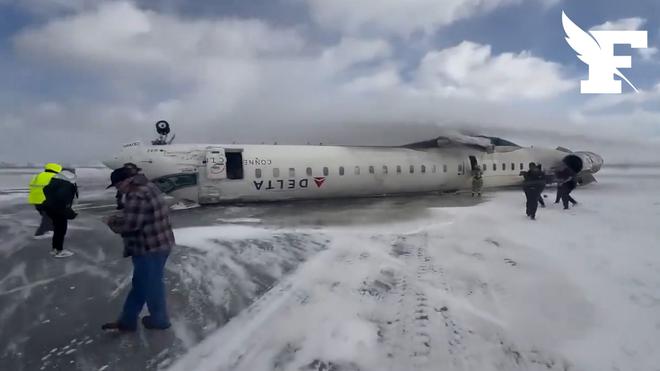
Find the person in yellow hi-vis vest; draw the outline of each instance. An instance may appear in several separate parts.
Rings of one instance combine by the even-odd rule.
[[[43,189],[49,184],[53,177],[62,171],[62,166],[55,163],[49,163],[44,166],[44,170],[40,173],[32,177],[29,186],[29,193],[28,200],[29,204],[34,205],[41,216],[41,222],[34,236],[36,238],[47,238],[52,234],[53,228],[53,224],[51,219],[47,214],[43,206],[44,202],[46,198]],[[50,234],[46,234],[47,232],[51,232]]]

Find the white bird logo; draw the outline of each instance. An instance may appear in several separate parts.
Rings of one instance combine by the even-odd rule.
[[[565,38],[570,47],[578,54],[578,58],[588,65],[592,63],[603,63],[602,52],[601,47],[595,38],[591,34],[584,31],[578,26],[562,11],[562,25],[567,36]],[[621,78],[633,88],[637,92],[638,92],[637,88],[620,72],[618,68],[612,66],[610,68],[613,74]]]

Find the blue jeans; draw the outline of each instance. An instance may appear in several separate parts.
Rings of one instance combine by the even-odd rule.
[[[163,279],[164,273],[164,268],[169,255],[169,252],[152,252],[144,255],[132,257],[133,267],[132,287],[125,301],[122,313],[119,319],[121,324],[129,328],[136,328],[139,315],[146,301],[150,314],[150,321],[153,326],[166,328],[170,326],[166,305],[166,293]]]

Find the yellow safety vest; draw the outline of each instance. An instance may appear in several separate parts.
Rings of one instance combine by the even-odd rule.
[[[37,175],[33,176],[30,182],[29,187],[29,195],[28,200],[29,204],[35,205],[39,205],[43,203],[46,199],[43,191],[44,187],[49,184],[53,177],[57,175],[56,173],[48,171],[43,171]],[[63,169],[60,165],[50,163],[45,166],[46,169],[59,172]]]

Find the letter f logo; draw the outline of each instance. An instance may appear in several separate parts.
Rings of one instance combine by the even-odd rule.
[[[634,48],[647,48],[647,31],[616,31],[602,30],[585,32],[578,26],[562,11],[562,22],[567,42],[578,54],[578,58],[589,66],[589,80],[581,80],[581,94],[618,94],[622,93],[621,80],[614,80],[614,74],[625,81],[637,92],[636,87],[620,72],[618,68],[632,68],[631,56],[614,56],[614,44],[627,44]]]

